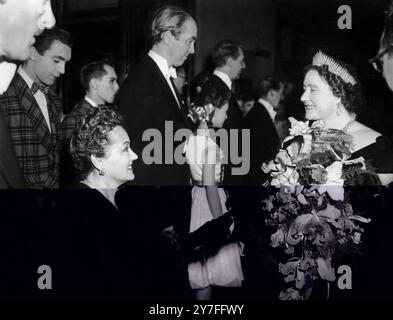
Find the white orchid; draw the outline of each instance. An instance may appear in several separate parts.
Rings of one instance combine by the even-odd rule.
[[[290,135],[293,136],[301,135],[306,134],[311,132],[311,128],[309,126],[309,121],[304,122],[300,121],[297,120],[292,117],[289,117],[288,120],[289,120],[291,124],[291,128],[289,130]]]
[[[326,168],[327,174],[327,180],[325,184],[318,188],[318,192],[322,195],[326,191],[332,199],[336,201],[340,200],[343,201],[344,199],[344,186],[343,188],[344,181],[342,178],[342,162],[336,161]]]
[[[296,170],[295,168],[287,167],[285,171],[283,172],[272,172],[271,174],[272,178],[271,183],[272,186],[280,187],[286,185],[290,185],[294,186],[298,185],[299,174]]]

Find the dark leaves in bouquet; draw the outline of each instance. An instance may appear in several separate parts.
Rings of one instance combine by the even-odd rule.
[[[309,186],[313,184],[312,172],[311,171],[309,168],[304,167],[299,170],[299,179],[300,185]]]
[[[369,161],[366,161],[366,166],[367,170],[362,169],[362,163],[348,165],[343,167],[343,177],[346,186],[376,186],[381,185],[380,180],[374,169]]]
[[[310,156],[310,160],[312,164],[320,164],[324,166],[325,168],[331,165],[336,159],[336,158],[332,151],[328,150],[323,151],[325,152],[316,152],[311,154]]]
[[[294,138],[290,140],[283,143],[283,149],[285,149],[289,146],[297,146],[298,153],[294,154],[294,157],[295,155],[296,157],[299,152],[300,148],[302,145],[304,141],[304,140],[303,136],[295,136]]]

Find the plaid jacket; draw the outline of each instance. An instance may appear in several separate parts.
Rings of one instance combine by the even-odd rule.
[[[10,138],[16,154],[18,164],[22,171],[26,182],[26,186],[30,188],[54,188],[58,187],[59,175],[59,156],[61,132],[61,118],[62,108],[60,100],[54,91],[50,89],[47,99],[49,118],[51,126],[51,134],[49,131],[43,115],[36,101],[26,83],[18,73],[16,73],[7,90],[0,98],[0,111],[9,130]]]
[[[79,123],[88,111],[89,109],[94,108],[93,106],[84,99],[75,105],[75,106],[64,118],[62,122],[62,129],[63,139],[67,141],[67,142],[70,140],[71,136],[76,129]]]

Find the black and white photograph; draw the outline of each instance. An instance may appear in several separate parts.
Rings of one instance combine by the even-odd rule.
[[[274,302],[275,307],[287,300],[306,300],[302,306],[318,302],[393,300],[392,254],[393,202],[393,0],[0,0],[0,301],[124,301],[136,304],[143,317],[246,317],[248,304]]]

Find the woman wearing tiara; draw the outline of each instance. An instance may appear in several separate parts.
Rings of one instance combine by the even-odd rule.
[[[357,121],[356,117],[360,110],[361,104],[361,92],[359,80],[350,66],[319,51],[314,57],[311,65],[306,67],[303,85],[304,90],[301,100],[305,107],[305,119],[316,121],[324,129],[338,129],[352,137],[352,153],[349,160],[364,159],[365,168],[365,174],[343,175],[344,183],[351,196],[349,200],[354,210],[371,219],[371,223],[365,226],[360,248],[362,252],[358,259],[350,254],[343,258],[342,263],[350,265],[352,269],[352,290],[339,290],[337,285],[332,287],[337,290],[332,297],[340,299],[369,298],[385,297],[388,293],[382,289],[383,275],[382,268],[389,268],[389,263],[384,267],[385,263],[389,261],[391,255],[383,251],[387,244],[385,235],[389,234],[391,226],[387,222],[391,220],[387,211],[383,209],[380,186],[390,184],[393,180],[393,149],[391,141],[380,133]]]
[[[197,98],[196,105],[204,106],[196,109],[200,111],[198,116],[200,123],[196,134],[189,137],[186,148],[186,158],[190,167],[193,185],[190,230],[192,232],[208,221],[219,218],[227,211],[226,204],[227,197],[224,189],[220,186],[223,180],[223,152],[216,143],[216,135],[214,130],[222,127],[227,117],[229,97],[219,96],[216,90],[211,89],[206,91]],[[200,249],[194,259],[188,266],[188,271],[191,288],[196,289],[196,300],[207,300],[211,298],[212,286],[225,287],[241,287],[243,276],[240,258],[240,249],[238,243],[221,243],[211,243],[207,246]]]
[[[351,67],[340,61],[332,58],[321,52],[319,52],[314,56],[312,64],[307,67],[303,84],[304,92],[301,99],[305,107],[305,118],[308,120],[319,120],[325,129],[338,129],[343,131],[353,137],[353,148],[351,158],[355,159],[362,156],[366,161],[366,165],[370,169],[374,170],[378,175],[380,185],[386,185],[393,181],[393,167],[392,146],[390,141],[380,133],[357,121],[356,117],[361,108],[361,87],[358,79]],[[361,181],[348,184],[367,184]]]
[[[305,118],[313,124],[290,119],[292,126],[290,134],[284,141],[276,159],[262,167],[265,172],[271,172],[271,185],[277,187],[269,189],[269,196],[262,201],[268,227],[272,229],[270,244],[280,262],[278,266],[279,273],[285,276],[285,285],[280,285],[279,299],[349,299],[391,297],[391,288],[385,287],[384,270],[390,271],[390,253],[383,251],[391,241],[388,236],[392,227],[389,210],[384,210],[383,185],[393,182],[393,144],[379,133],[355,120],[361,104],[360,83],[351,67],[319,51],[313,58],[312,64],[306,67],[301,100],[305,107]]]

